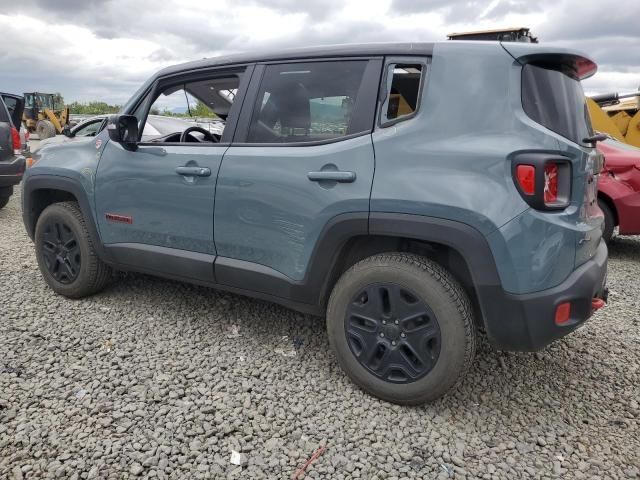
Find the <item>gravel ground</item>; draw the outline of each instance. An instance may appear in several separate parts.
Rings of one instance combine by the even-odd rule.
[[[322,321],[259,301],[141,275],[124,275],[103,293],[81,301],[71,301],[50,292],[39,275],[32,248],[20,220],[19,192],[0,214],[0,478],[289,478],[321,445],[327,449],[307,470],[307,478],[640,478],[640,283],[640,238],[617,239],[611,248],[610,274],[611,303],[579,331],[536,354],[506,354],[480,345],[476,364],[459,390],[432,404],[417,408],[398,407],[372,398],[354,387],[338,368],[330,352]]]

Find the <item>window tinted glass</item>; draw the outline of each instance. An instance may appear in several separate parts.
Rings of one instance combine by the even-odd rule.
[[[103,120],[97,120],[86,125],[82,127],[75,131],[74,135],[78,137],[87,136],[95,136],[98,132],[103,123]]]
[[[580,82],[573,71],[567,67],[528,64],[523,68],[522,93],[522,101],[524,110],[531,119],[576,143],[583,144],[582,139],[593,135],[583,90]]]
[[[214,74],[209,78],[204,78],[162,88],[155,98],[149,109],[149,114],[146,120],[141,139],[146,142],[153,141],[174,143],[180,141],[180,134],[189,127],[200,127],[215,136],[222,137],[228,116],[235,101],[243,73],[225,75]],[[187,136],[187,143],[196,143],[206,139],[201,132],[193,132]],[[141,114],[136,113],[137,118],[143,118],[142,113],[146,112],[146,107],[143,102],[139,108]]]
[[[396,64],[391,66],[390,77],[390,88],[388,88],[388,96],[386,102],[386,107],[383,113],[383,122],[393,120],[410,115],[416,111],[417,107],[421,81],[423,70],[423,66],[419,64]]]
[[[8,122],[10,118],[9,116],[3,100],[4,99],[0,98],[0,122]]]
[[[367,100],[359,97],[367,61],[339,61],[334,62],[314,62],[267,66],[265,70],[251,122],[247,141],[251,143],[279,143],[304,142],[325,140],[370,130],[372,119],[359,118],[353,114],[357,102]]]
[[[17,99],[10,97],[3,97],[6,106],[9,113],[9,115],[13,116],[13,112],[15,111],[17,104]]]

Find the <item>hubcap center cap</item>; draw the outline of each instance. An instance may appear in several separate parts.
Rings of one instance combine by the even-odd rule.
[[[384,327],[383,331],[385,335],[386,338],[393,341],[393,340],[397,340],[400,336],[401,331],[399,327],[393,324],[389,324]]]

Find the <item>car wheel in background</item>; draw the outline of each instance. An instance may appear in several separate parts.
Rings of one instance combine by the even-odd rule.
[[[361,261],[345,272],[334,287],[327,309],[327,325],[329,340],[341,366],[354,382],[369,393],[388,401],[400,404],[419,404],[433,400],[443,395],[460,381],[471,364],[475,353],[476,333],[471,306],[467,294],[451,274],[438,264],[421,256],[402,253],[388,253],[373,256]]]
[[[607,244],[612,240],[615,225],[615,218],[610,208],[603,200],[599,199],[598,204],[604,215],[604,221],[603,238]]]
[[[111,276],[111,269],[98,258],[80,210],[77,204],[73,202],[51,204],[42,213],[38,219],[34,238],[37,261],[42,274],[48,285],[57,293],[72,298],[80,298],[96,293],[105,287]]]

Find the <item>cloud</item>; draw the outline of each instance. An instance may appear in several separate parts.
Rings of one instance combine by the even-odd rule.
[[[620,0],[614,8],[603,9],[601,2],[594,0],[491,0],[348,0],[218,0],[214,2],[186,3],[180,0],[57,0],[53,6],[49,0],[0,1],[0,29],[3,33],[3,47],[0,56],[0,90],[22,92],[32,89],[61,92],[67,100],[124,102],[149,75],[167,65],[234,52],[340,43],[376,41],[443,41],[450,32],[509,26],[529,26],[544,43],[580,49],[590,54],[600,65],[600,73],[585,83],[593,90],[635,89],[640,82],[640,37],[636,34],[640,3],[635,0]]]

